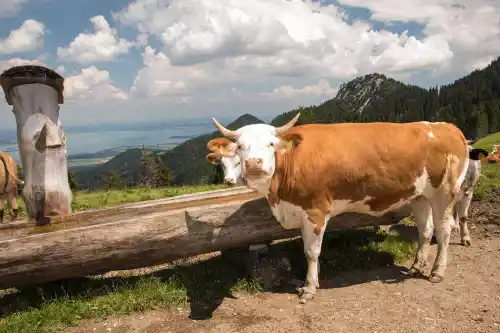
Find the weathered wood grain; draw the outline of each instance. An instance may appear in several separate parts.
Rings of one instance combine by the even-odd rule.
[[[42,66],[18,66],[3,72],[0,76],[0,84],[4,91],[7,102],[12,105],[17,127],[17,138],[21,162],[25,180],[23,195],[29,217],[41,225],[49,223],[52,216],[64,215],[71,212],[72,193],[69,187],[68,176],[66,142],[66,136],[59,117],[59,103],[62,103],[63,78],[55,72]]]
[[[230,191],[193,196],[193,199],[174,198],[153,203],[146,203],[123,206],[117,209],[103,210],[70,215],[64,220],[45,227],[17,227],[23,232],[11,234],[9,239],[3,238],[0,242],[0,288],[19,286],[87,275],[114,270],[131,269],[156,265],[177,259],[224,249],[240,247],[272,240],[292,237],[300,235],[300,229],[288,230],[283,229],[273,216],[266,200],[258,194],[249,190],[241,189],[241,193],[229,195]],[[356,214],[346,214],[330,219],[329,230],[359,227],[371,225],[385,225],[397,223],[401,219],[409,214],[407,207],[401,210],[379,218]],[[31,229],[36,229],[37,233],[26,232]],[[5,228],[1,233],[8,232]]]

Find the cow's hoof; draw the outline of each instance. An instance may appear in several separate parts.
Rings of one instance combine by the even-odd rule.
[[[467,247],[471,246],[471,240],[469,239],[462,239],[461,241],[462,245]]]
[[[300,304],[304,304],[308,301],[314,299],[315,295],[315,293],[308,291],[306,287],[300,287],[302,288],[297,288],[297,292],[300,298]]]
[[[443,276],[439,276],[434,274],[431,274],[430,278],[429,276],[429,281],[432,283],[439,283],[443,281],[444,279],[444,277]]]

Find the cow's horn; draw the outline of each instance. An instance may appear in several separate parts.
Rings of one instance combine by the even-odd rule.
[[[225,137],[232,138],[236,138],[240,135],[235,131],[232,131],[226,128],[219,123],[216,119],[212,117],[212,119],[214,123],[217,128]]]
[[[300,111],[295,117],[286,124],[280,127],[276,128],[276,135],[279,135],[284,133],[291,129],[294,126],[298,119],[300,115]]]

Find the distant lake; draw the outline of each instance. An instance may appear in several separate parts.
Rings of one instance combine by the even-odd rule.
[[[95,131],[89,126],[84,128],[72,129],[71,128],[65,129],[67,135],[68,155],[87,153],[91,153],[123,146],[135,146],[165,144],[179,144],[193,137],[213,132],[215,129],[212,123],[189,122],[182,124],[166,124],[159,126],[160,124],[149,125],[125,126],[123,131],[115,126],[108,128],[105,126],[96,126]],[[17,143],[8,145],[0,145],[0,151],[10,151],[9,154],[15,159],[19,161],[19,155],[17,151],[18,148]]]

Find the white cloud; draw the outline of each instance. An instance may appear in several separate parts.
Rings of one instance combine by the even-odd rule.
[[[66,77],[64,84],[65,87],[64,92],[65,100],[81,100],[88,101],[93,100],[97,101],[108,100],[124,100],[128,99],[128,95],[118,88],[113,85],[108,72],[104,70],[98,70],[95,66],[91,66],[82,70],[76,75]],[[51,68],[40,59],[31,60],[19,58],[14,58],[3,61],[0,61],[0,73],[12,67],[26,65],[36,65]],[[54,69],[58,74],[63,75],[67,69],[61,65]]]
[[[57,47],[57,54],[60,59],[66,61],[74,61],[83,64],[87,64],[100,61],[110,61],[122,54],[128,53],[129,49],[136,44],[123,38],[116,38],[117,31],[111,27],[103,16],[95,16],[90,19],[96,33],[81,33],[66,47]],[[144,40],[138,39],[139,44]]]
[[[65,78],[64,87],[65,85],[64,94],[66,99],[71,100],[124,100],[128,98],[128,95],[120,89],[114,86],[111,82],[108,71],[96,69],[95,65],[81,70],[79,74]]]
[[[366,0],[338,0],[342,4],[363,7],[372,10],[372,19],[384,21],[414,21],[425,25],[423,32],[430,39],[434,39],[435,44],[448,45],[454,56],[444,63],[446,66],[439,68],[438,74],[445,72],[457,72],[461,74],[474,68],[481,67],[487,59],[492,60],[500,55],[500,1],[492,0],[382,0],[375,1]]]
[[[17,53],[31,51],[35,50],[39,46],[43,44],[45,26],[36,20],[28,19],[17,29],[11,31],[5,39],[0,39],[0,53],[7,54]],[[1,5],[0,10],[1,12]]]
[[[45,64],[40,60],[39,59],[31,60],[20,58],[12,58],[10,59],[4,60],[0,60],[0,73],[1,73],[8,69],[12,67],[26,65],[34,65],[45,66]]]
[[[20,10],[22,6],[22,4],[26,2],[28,0],[1,0],[0,3],[0,17],[7,17],[16,15]]]
[[[160,52],[156,53],[156,50],[149,46],[147,46],[142,54],[145,67],[138,72],[131,90],[131,94],[135,96],[173,96],[179,98],[183,101],[188,101],[189,90],[195,87],[196,82],[205,82],[209,79],[207,74],[202,68],[186,67],[178,67],[172,66],[170,60],[164,53]]]
[[[6,70],[11,68],[13,67],[27,65],[35,65],[42,66],[53,69],[52,67],[47,65],[44,61],[42,57],[33,60],[20,58],[13,58],[5,60],[0,60],[0,74]],[[62,75],[66,72],[64,66],[61,65],[54,69],[58,74]]]
[[[321,79],[317,84],[305,86],[301,88],[295,88],[290,85],[282,85],[276,88],[271,92],[265,92],[260,95],[281,98],[290,98],[301,97],[305,95],[312,95],[330,98],[334,98],[339,88],[332,88],[330,84],[327,80]]]
[[[428,68],[441,65],[454,56],[448,45],[441,36],[433,36],[422,40],[386,31],[373,31],[368,23],[358,22],[348,25],[344,12],[334,5],[319,7],[317,2],[297,0],[255,0],[251,1],[209,0],[201,2],[194,0],[137,0],[125,9],[113,16],[123,24],[136,26],[139,31],[154,35],[164,43],[163,53],[170,59],[172,65],[193,65],[206,63],[219,64],[213,67],[227,75],[235,74],[241,77],[269,75],[274,76],[334,77],[345,78],[373,71],[392,72]]]

